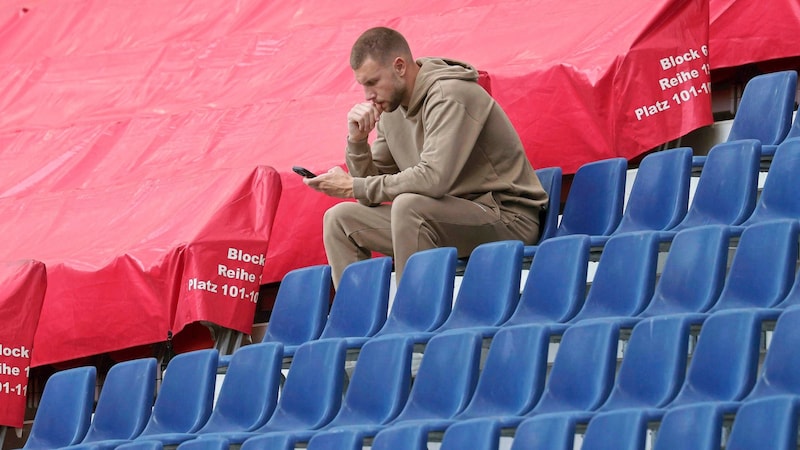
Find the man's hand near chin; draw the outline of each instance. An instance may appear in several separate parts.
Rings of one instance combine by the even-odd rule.
[[[353,177],[337,165],[326,172],[313,178],[304,178],[303,180],[306,185],[316,190],[332,197],[347,199],[354,197],[353,192]]]

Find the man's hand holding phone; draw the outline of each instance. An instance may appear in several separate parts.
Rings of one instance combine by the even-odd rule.
[[[329,196],[339,198],[353,198],[353,177],[339,166],[335,166],[325,173],[320,174],[313,178],[303,178],[304,183],[310,187]]]

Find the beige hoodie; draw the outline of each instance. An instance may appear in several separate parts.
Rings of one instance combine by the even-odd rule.
[[[377,137],[371,146],[367,143],[348,143],[345,162],[354,178],[354,196],[361,203],[371,205],[391,201],[401,193],[415,193],[437,198],[448,195],[469,199],[499,210],[529,214],[538,224],[538,211],[547,204],[547,197],[525,153],[519,137],[503,110],[477,82],[478,74],[474,68],[462,62],[431,58],[421,58],[416,62],[421,65],[407,110],[401,106],[391,113],[383,112],[377,127]]]

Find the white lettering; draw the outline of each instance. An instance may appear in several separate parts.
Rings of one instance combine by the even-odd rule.
[[[0,344],[0,355],[7,357],[23,358],[30,359],[30,350],[24,346],[18,347],[8,347]]]
[[[674,87],[691,80],[698,78],[700,74],[698,70],[693,69],[689,71],[681,71],[677,73],[675,77],[667,77],[659,79],[659,84],[662,90],[662,91]]]
[[[251,282],[256,282],[257,278],[255,274],[250,273],[240,268],[230,269],[226,266],[222,264],[218,264],[218,275],[231,279],[240,280]]]
[[[188,291],[197,290],[203,290],[212,293],[217,293],[218,285],[214,283],[209,280],[198,280],[197,278],[193,278],[188,281]]]
[[[652,116],[663,111],[668,110],[670,106],[668,101],[658,101],[652,105],[645,105],[634,110],[634,114],[636,115],[637,120],[642,120],[643,118]]]
[[[663,70],[667,70],[693,60],[700,58],[700,54],[694,49],[690,49],[683,54],[678,55],[674,56],[670,56],[666,58],[662,58],[659,62]]]
[[[264,266],[265,262],[265,254],[253,255],[249,254],[242,251],[242,250],[230,247],[232,248],[228,248],[227,259],[241,262],[250,263],[257,265]]]

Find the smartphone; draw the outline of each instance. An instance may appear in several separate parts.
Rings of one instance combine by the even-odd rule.
[[[292,169],[294,172],[306,178],[313,178],[317,175],[308,170],[300,166],[293,166]]]

